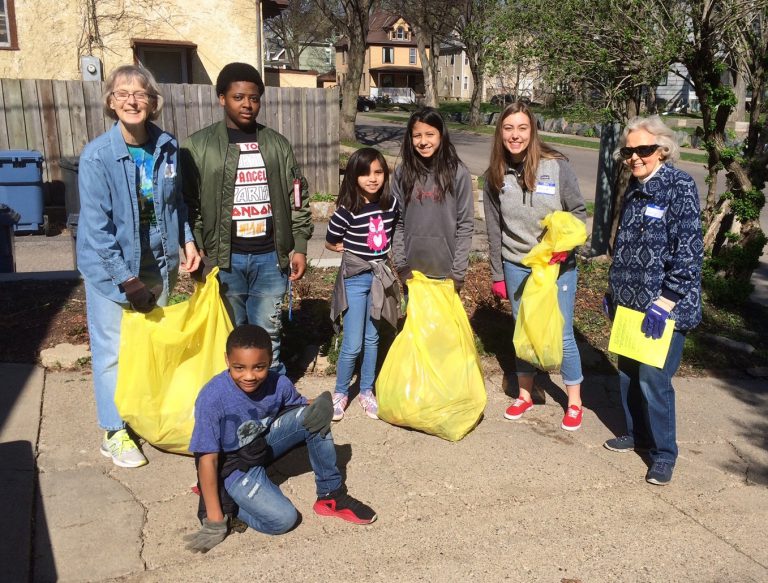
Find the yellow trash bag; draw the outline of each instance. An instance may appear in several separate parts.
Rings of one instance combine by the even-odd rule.
[[[522,263],[532,269],[531,273],[526,282],[522,295],[514,332],[513,342],[517,356],[542,370],[551,371],[559,369],[562,362],[563,350],[562,341],[564,320],[559,308],[557,282],[560,270],[560,264],[549,265],[549,262],[554,252],[568,251],[586,242],[586,229],[584,224],[569,212],[563,211],[556,211],[547,215],[540,223],[545,230],[542,240],[523,258]]]
[[[415,271],[412,279],[408,281],[409,296],[406,323],[389,350],[376,384],[379,418],[393,424],[416,429],[452,441],[461,440],[479,421],[486,403],[486,391],[472,332],[467,316],[451,280],[433,280]]]
[[[226,368],[224,357],[227,337],[232,330],[232,324],[219,295],[218,268],[214,268],[207,277],[204,284],[197,284],[196,291],[188,300],[172,306],[155,308],[148,314],[125,311],[122,318],[117,383],[115,402],[121,417],[137,433],[156,447],[175,453],[187,453],[194,424],[194,404],[200,390],[213,376]]]

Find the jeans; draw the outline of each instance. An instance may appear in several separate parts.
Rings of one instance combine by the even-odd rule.
[[[564,319],[563,332],[563,359],[561,367],[561,373],[565,386],[579,385],[583,380],[580,356],[573,332],[573,315],[578,275],[576,268],[561,273],[557,279],[559,308]],[[522,295],[527,279],[531,272],[530,268],[505,261],[503,265],[506,288],[512,306],[513,318],[517,318]],[[528,362],[516,357],[516,368],[518,376],[532,376],[536,374],[536,368]]]
[[[621,397],[626,419],[627,432],[635,439],[635,443],[650,446],[649,455],[653,461],[662,460],[674,463],[678,455],[676,439],[675,398],[671,380],[679,366],[682,356],[685,339],[685,333],[675,330],[664,366],[660,369],[623,356],[618,356],[618,363]]]
[[[370,315],[372,298],[371,289],[373,277],[373,271],[369,271],[344,279],[348,307],[343,316],[343,337],[341,349],[337,361],[337,378],[335,392],[348,394],[349,386],[358,356],[362,348],[363,353],[360,377],[360,391],[372,390],[374,385],[376,368],[379,336],[378,323]]]
[[[291,529],[297,522],[298,514],[293,504],[269,478],[265,466],[254,466],[245,473],[235,472],[225,480],[225,488],[239,507],[238,517],[255,530],[268,534],[281,534]],[[336,452],[331,432],[322,438],[318,433],[310,434],[302,425],[306,406],[298,409],[292,409],[275,419],[265,437],[273,459],[277,459],[299,444],[306,443],[310,462],[315,475],[317,497],[331,493],[342,486],[342,478],[336,465]]]
[[[288,287],[288,273],[280,268],[275,251],[269,253],[259,254],[248,254],[232,253],[230,269],[219,271],[222,298],[235,327],[247,323],[263,327],[271,337],[273,351],[271,369],[283,375],[286,371],[284,364],[280,360],[280,345],[282,325],[282,304]]]
[[[92,371],[98,423],[103,430],[112,431],[124,428],[125,424],[118,412],[114,401],[120,345],[120,333],[123,311],[131,306],[115,302],[103,296],[86,280],[85,284],[86,298],[86,312],[92,358]],[[140,235],[143,250],[139,278],[147,287],[156,291],[158,286],[163,287],[163,271],[166,267],[161,244],[161,232],[155,227],[142,227]],[[161,306],[167,305],[168,291],[164,288],[156,303]]]

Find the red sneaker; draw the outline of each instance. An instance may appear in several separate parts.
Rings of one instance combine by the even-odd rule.
[[[510,407],[507,408],[504,414],[504,418],[511,420],[516,420],[520,418],[527,410],[533,407],[533,403],[520,398],[517,398]]]
[[[369,524],[375,521],[377,517],[376,513],[367,505],[347,494],[346,488],[343,487],[323,497],[319,497],[313,506],[314,512],[319,515],[337,517],[343,520],[357,524]]]
[[[573,405],[571,405],[567,410],[562,421],[561,428],[568,431],[574,431],[580,428],[582,422],[583,408]]]

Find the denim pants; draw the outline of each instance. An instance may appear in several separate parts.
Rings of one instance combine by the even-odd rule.
[[[685,333],[675,330],[664,366],[660,369],[623,356],[618,356],[618,363],[621,397],[625,415],[628,434],[634,437],[636,443],[650,446],[649,455],[653,461],[661,460],[675,462],[677,458],[675,398],[671,380],[678,368],[681,360],[685,341]]]
[[[288,531],[296,524],[298,513],[293,504],[269,478],[265,466],[255,466],[245,473],[237,472],[225,480],[226,490],[239,507],[238,517],[255,530],[268,534],[280,534]],[[331,493],[342,486],[342,478],[336,465],[336,452],[331,432],[322,438],[318,433],[311,434],[302,425],[306,407],[286,411],[272,423],[265,437],[272,459],[277,459],[299,444],[306,443],[310,462],[315,475],[317,497]]]
[[[343,316],[343,340],[337,363],[337,378],[335,392],[347,394],[358,356],[363,351],[360,376],[360,392],[372,390],[374,386],[379,338],[378,323],[370,316],[372,299],[371,288],[374,275],[369,271],[344,279],[348,307]]]
[[[282,304],[288,287],[288,273],[280,268],[275,251],[269,253],[259,254],[248,254],[232,253],[230,269],[218,271],[221,285],[221,295],[235,327],[247,323],[260,326],[266,330],[271,338],[273,352],[271,369],[283,375],[286,370],[280,359],[280,347],[282,324]]]
[[[110,431],[122,429],[125,425],[118,412],[114,401],[120,345],[120,333],[123,311],[131,307],[127,304],[118,303],[104,297],[86,281],[85,285],[86,297],[86,312],[92,358],[92,371],[98,423],[103,430]],[[140,234],[142,249],[142,255],[139,279],[150,289],[163,286],[165,263],[162,251],[161,232],[155,227],[142,227]],[[168,291],[164,287],[156,303],[161,306],[167,305]]]
[[[566,386],[579,385],[583,380],[580,356],[573,332],[573,315],[578,275],[577,268],[561,272],[557,280],[559,308],[564,318],[563,333],[563,359],[561,367],[561,375]],[[504,260],[503,265],[506,288],[512,306],[513,318],[517,318],[522,295],[527,279],[531,272],[530,268],[510,262]],[[516,357],[516,368],[518,376],[532,376],[536,374],[536,368],[530,363]]]

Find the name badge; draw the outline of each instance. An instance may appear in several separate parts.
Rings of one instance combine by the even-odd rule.
[[[665,213],[666,208],[662,208],[652,204],[651,204],[646,207],[644,215],[656,219],[662,219]]]
[[[550,195],[554,195],[556,192],[556,184],[553,182],[542,182],[537,182],[535,193],[537,194]]]

